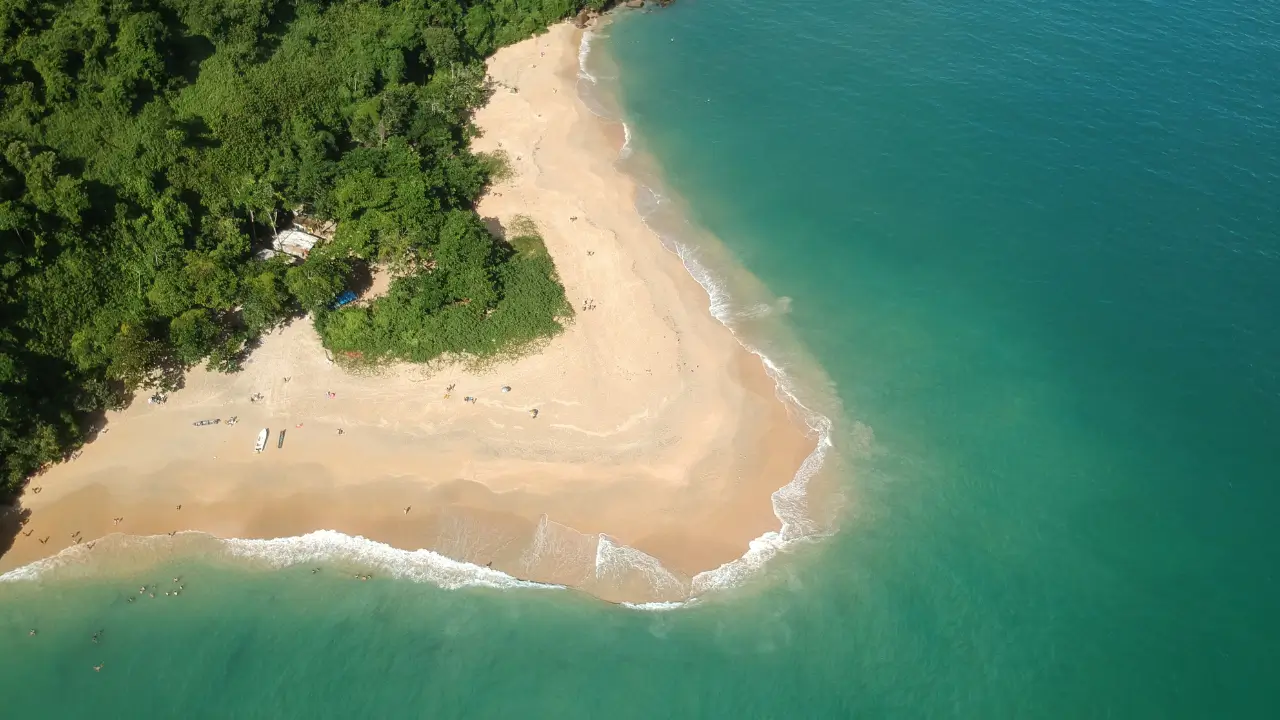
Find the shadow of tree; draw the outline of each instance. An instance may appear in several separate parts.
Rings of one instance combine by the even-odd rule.
[[[358,296],[363,297],[371,288],[373,284],[373,270],[369,263],[364,260],[357,258],[353,258],[351,262],[351,268],[347,283],[347,289],[351,290]]]
[[[482,217],[482,221],[486,228],[493,237],[499,240],[505,240],[506,236],[506,230],[500,220],[496,217]]]
[[[13,546],[18,535],[30,519],[31,511],[22,507],[19,498],[11,498],[4,504],[0,504],[0,557],[4,556]]]

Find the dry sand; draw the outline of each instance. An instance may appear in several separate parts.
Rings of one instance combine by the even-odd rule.
[[[563,333],[535,354],[475,372],[459,367],[398,367],[367,375],[353,375],[330,363],[308,319],[267,336],[242,373],[228,376],[195,370],[165,405],[149,406],[144,399],[109,417],[107,427],[78,458],[35,478],[22,502],[31,512],[29,530],[0,561],[3,572],[72,546],[114,533],[161,535],[194,529],[222,537],[274,538],[326,528],[408,549],[425,548],[524,578],[573,585],[610,599],[673,599],[687,593],[690,576],[742,556],[751,540],[777,527],[770,493],[788,482],[816,443],[780,401],[761,364],[708,311],[708,296],[642,221],[634,207],[635,184],[613,166],[619,147],[617,127],[590,114],[576,94],[579,31],[564,23],[542,36],[499,51],[488,65],[499,89],[475,120],[483,133],[475,148],[506,151],[515,173],[485,196],[478,211],[504,225],[520,214],[536,221],[578,315]],[[647,553],[666,569],[645,573],[614,561],[645,559],[614,544]],[[254,438],[264,426],[272,432],[266,453],[253,454]],[[196,428],[192,422],[222,417],[223,425]],[[278,431],[287,431],[283,449],[275,448]]]

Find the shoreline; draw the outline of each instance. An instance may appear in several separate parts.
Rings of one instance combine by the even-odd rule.
[[[397,548],[430,550],[454,561],[539,583],[570,586],[614,602],[680,601],[721,584],[713,573],[737,575],[763,538],[790,539],[775,500],[830,444],[819,428],[798,421],[766,356],[739,343],[731,329],[707,311],[708,290],[646,224],[635,206],[636,183],[616,168],[618,134],[587,108],[575,89],[583,67],[581,32],[565,22],[536,37],[499,51],[488,63],[496,94],[475,118],[482,132],[473,149],[508,153],[514,177],[493,186],[477,210],[500,227],[523,215],[537,222],[578,315],[568,329],[535,354],[470,372],[457,367],[397,366],[371,376],[351,375],[329,365],[308,321],[273,331],[239,375],[220,376],[197,369],[163,407],[138,406],[110,415],[108,428],[76,462],[59,465],[31,483],[46,492],[24,497],[32,531],[0,559],[0,575],[63,551],[81,541],[117,533],[168,540],[168,533],[195,531],[223,538],[301,540],[323,529]],[[253,457],[246,441],[263,426],[287,431],[285,449]],[[241,417],[238,427],[191,428],[197,414]],[[267,395],[259,405],[243,400],[257,391]],[[481,399],[469,408],[460,399],[468,393]]]

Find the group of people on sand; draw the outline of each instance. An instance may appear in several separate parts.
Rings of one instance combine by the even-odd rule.
[[[478,397],[468,395],[463,398],[463,402],[475,405],[478,401]],[[447,401],[451,396],[451,392],[456,386],[456,384],[449,384],[443,396]],[[537,419],[539,412],[536,408],[528,411],[531,418]],[[500,388],[501,393],[507,393],[511,392],[511,386],[505,385]]]

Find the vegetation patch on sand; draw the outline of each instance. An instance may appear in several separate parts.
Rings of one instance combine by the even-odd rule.
[[[473,203],[502,166],[501,160],[471,152],[472,112],[487,99],[483,57],[601,0],[467,0],[318,2],[311,0],[135,0],[120,4],[82,0],[11,0],[0,19],[0,329],[0,491],[17,489],[28,475],[78,446],[97,412],[126,404],[137,386],[171,387],[194,363],[233,372],[257,336],[301,312],[312,312],[327,347],[372,359],[430,360],[446,353],[488,357],[554,335],[570,312],[550,258],[527,234],[506,243],[489,236]],[[300,208],[312,219],[336,223],[336,233],[299,265],[260,253]],[[330,308],[359,265],[375,263],[402,268],[388,293],[364,307]]]

